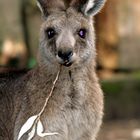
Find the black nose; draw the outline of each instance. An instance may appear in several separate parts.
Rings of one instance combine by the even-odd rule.
[[[71,51],[64,52],[60,51],[58,51],[58,56],[65,61],[69,61],[73,54],[73,52]]]

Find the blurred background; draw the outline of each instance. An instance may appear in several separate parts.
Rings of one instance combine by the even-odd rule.
[[[140,53],[140,0],[107,0],[106,6],[104,8],[95,18],[95,25],[97,37],[96,42],[97,49],[98,53],[97,60],[97,72],[101,80],[101,84],[104,91],[105,97],[105,113],[104,122],[98,140],[131,140],[140,139]],[[42,22],[40,11],[37,8],[35,0],[0,0],[0,73],[6,72],[12,70],[27,68],[28,69],[33,68],[36,64],[36,57],[38,45],[39,35],[39,29]]]

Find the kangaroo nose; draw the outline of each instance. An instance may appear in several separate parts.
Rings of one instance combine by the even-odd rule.
[[[71,51],[64,52],[60,51],[58,51],[58,56],[65,61],[69,61],[73,54],[73,52]]]

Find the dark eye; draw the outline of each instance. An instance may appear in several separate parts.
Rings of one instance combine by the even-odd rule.
[[[46,32],[48,39],[50,39],[54,37],[56,33],[54,29],[52,28],[50,28],[46,30]]]
[[[86,29],[80,29],[78,33],[78,35],[82,38],[86,38],[86,33],[87,33]]]

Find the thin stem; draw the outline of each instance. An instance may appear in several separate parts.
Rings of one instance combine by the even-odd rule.
[[[59,77],[61,70],[61,66],[60,68],[55,79],[53,83],[53,85],[50,92],[49,96],[47,97],[44,105],[42,109],[38,115],[38,118],[39,120],[44,111],[47,105],[50,98],[51,97],[55,87],[56,83],[59,78]]]

